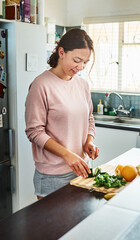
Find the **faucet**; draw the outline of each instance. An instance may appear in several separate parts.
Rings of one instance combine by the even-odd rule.
[[[111,92],[109,95],[110,98],[110,95],[114,94],[119,97],[122,103],[122,105],[119,105],[117,110],[124,110],[124,101],[120,94],[116,92]]]
[[[120,117],[124,116],[128,116],[131,117],[132,113],[133,110],[134,112],[134,107],[130,107],[129,111],[128,109],[127,111],[124,106],[124,101],[122,97],[120,96],[121,95],[116,92],[112,92],[109,94],[109,98],[111,94],[114,94],[120,98],[122,105],[119,105],[117,109],[114,109],[114,112]]]

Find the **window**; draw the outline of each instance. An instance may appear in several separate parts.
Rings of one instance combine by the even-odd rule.
[[[140,21],[124,21],[120,22],[115,20],[114,22],[104,23],[94,23],[86,24],[86,28],[88,33],[93,40],[94,44],[95,54],[95,63],[92,70],[90,74],[90,89],[98,91],[108,91],[131,92],[140,93]],[[87,70],[89,71],[91,64],[92,60],[91,58],[91,62],[87,65]]]

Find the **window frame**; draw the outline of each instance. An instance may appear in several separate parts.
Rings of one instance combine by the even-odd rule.
[[[123,35],[124,30],[124,26],[123,22],[140,21],[140,15],[122,15],[120,16],[114,16],[96,17],[89,17],[83,18],[83,20],[82,24],[88,26],[86,25],[91,24],[108,23],[112,23],[119,22],[119,48],[118,46],[119,51],[123,51],[123,46],[126,45],[131,45],[131,43],[124,43],[124,33]],[[91,88],[91,92],[98,92],[102,93],[115,91],[116,92],[127,94],[133,95],[132,94],[140,95],[140,91],[138,92],[131,91],[133,92],[128,91],[114,90],[109,91],[108,89],[104,90],[99,89],[93,90],[95,89]],[[122,57],[121,59],[122,54],[119,52],[118,57],[119,55],[119,59],[118,60],[121,64],[119,64],[118,69],[118,77],[122,71],[121,72],[122,65]],[[121,78],[118,78],[118,85],[121,86],[122,80]],[[140,45],[140,43],[135,43],[137,46],[137,44]],[[87,31],[88,31],[88,27],[87,26]]]

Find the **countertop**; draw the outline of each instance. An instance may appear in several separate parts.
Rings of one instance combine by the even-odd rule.
[[[79,188],[69,185],[68,185],[53,193],[31,205],[21,210],[6,218],[0,222],[0,240],[56,240],[62,236],[80,222],[103,205],[106,201],[101,193],[91,193],[85,189]]]
[[[95,126],[99,127],[110,128],[123,130],[132,131],[140,132],[140,119],[137,118],[121,117],[119,118],[121,119],[123,119],[124,121],[123,123],[123,121],[121,122],[114,121],[113,122],[114,118],[118,118],[120,117],[115,116],[103,115],[98,115],[97,113],[93,113],[95,120]],[[108,121],[104,118],[111,118]],[[134,125],[134,120],[137,123],[135,124]],[[126,118],[126,123],[124,119]],[[128,119],[129,123],[127,121]],[[101,117],[101,121],[100,119]],[[132,120],[132,124],[131,122]],[[111,119],[112,117],[112,120]]]
[[[93,239],[94,235],[94,240],[98,239],[111,240],[118,236],[125,229],[127,230],[128,226],[137,219],[140,213],[140,177],[131,183],[115,197],[108,201],[103,198],[103,194],[94,192],[89,192],[88,190],[69,185],[62,188],[31,205],[19,211],[4,219],[0,223],[0,239],[3,240],[15,240],[34,239],[49,240],[53,239],[78,240]],[[109,164],[116,165],[119,163],[136,165],[140,164],[140,149],[133,148],[129,151],[110,161]]]

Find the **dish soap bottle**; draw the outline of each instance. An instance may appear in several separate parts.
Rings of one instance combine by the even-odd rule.
[[[109,101],[109,94],[107,93],[105,94],[104,105],[104,115],[108,115],[109,113],[110,104]]]
[[[99,99],[99,104],[97,106],[97,113],[101,115],[103,114],[103,108],[102,99]]]

